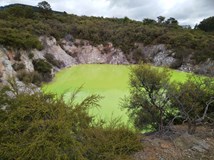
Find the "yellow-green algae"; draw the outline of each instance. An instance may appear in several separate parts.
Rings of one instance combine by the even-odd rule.
[[[129,78],[130,66],[126,65],[120,65],[98,64],[82,64],[84,65],[79,65],[69,68],[64,69],[57,73],[54,78],[52,82],[43,85],[43,90],[46,92],[50,92],[58,94],[58,95],[65,94],[65,100],[68,100],[69,94],[81,86],[82,86],[81,92],[79,92],[77,97],[77,101],[80,101],[87,96],[93,94],[98,94],[104,97],[99,103],[101,107],[99,108],[94,108],[90,110],[90,114],[94,115],[97,118],[101,118],[107,121],[117,118],[121,118],[122,122],[128,122],[128,118],[127,114],[125,110],[121,110],[120,103],[122,98],[129,93]],[[172,70],[172,80],[183,82],[187,77],[188,73]]]

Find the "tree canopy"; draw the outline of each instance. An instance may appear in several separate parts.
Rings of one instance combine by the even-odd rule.
[[[214,16],[212,17],[207,18],[200,22],[198,26],[196,27],[206,32],[213,32],[214,30]]]
[[[45,10],[51,10],[51,6],[47,1],[43,1],[38,3],[38,7]]]

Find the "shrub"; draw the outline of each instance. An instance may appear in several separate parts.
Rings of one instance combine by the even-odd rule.
[[[16,29],[8,28],[2,28],[4,27],[0,28],[0,43],[6,46],[11,46],[15,48],[31,49],[35,48],[41,50],[42,48],[42,46],[40,42],[39,41],[37,36],[33,35],[28,32],[21,29],[20,30]]]
[[[131,68],[130,81],[130,95],[124,98],[122,106],[123,108],[127,108],[130,114],[130,118],[134,121],[135,126],[140,129],[151,129],[157,131],[164,132],[164,126],[171,120],[167,119],[176,113],[173,113],[174,108],[170,102],[170,96],[168,93],[171,88],[172,84],[170,81],[171,74],[170,76],[169,70],[165,69],[160,70],[149,65],[145,65],[141,64],[142,65],[135,66]]]
[[[173,62],[170,66],[170,68],[174,69],[178,69],[182,64],[182,60],[180,59],[176,59],[175,62]]]
[[[198,28],[204,31],[209,32],[213,32],[214,30],[214,16],[212,17],[207,18],[200,22],[200,25],[199,23]]]
[[[144,62],[148,62],[148,60],[142,52],[142,50],[138,48],[139,49],[135,49],[133,52],[133,57],[132,58],[138,63],[142,61]]]
[[[12,66],[15,71],[21,70],[25,69],[25,65],[22,63],[14,63]]]
[[[28,58],[31,59],[33,59],[34,55],[32,52],[28,54]]]
[[[47,62],[43,59],[35,59],[37,60],[33,60],[33,63],[35,70],[39,72],[40,73],[45,73],[43,74],[47,73],[48,74],[49,73],[50,75],[52,67],[48,62]]]
[[[45,56],[46,60],[51,64],[54,66],[59,67],[57,68],[61,68],[65,66],[64,65],[62,61],[56,60],[54,56],[52,54],[48,53],[46,53]]]
[[[142,144],[138,143],[140,142],[139,136],[136,133],[125,126],[123,125],[116,124],[110,123],[110,124],[104,127],[99,125],[95,127],[84,130],[84,134],[85,138],[83,142],[87,148],[87,150],[86,155],[89,160],[103,160],[118,159],[116,160],[132,159],[130,155],[142,148]]]
[[[27,84],[30,83],[32,83],[38,86],[40,86],[42,82],[42,76],[36,71],[32,72],[28,72],[24,70],[21,70],[17,72],[17,78],[21,81]]]
[[[182,117],[188,124],[188,133],[190,134],[194,134],[196,130],[196,127],[203,122],[208,122],[206,121],[213,118],[209,117],[213,114],[214,99],[213,95],[214,95],[214,80],[207,77],[198,77],[190,76],[187,81],[183,83],[179,83],[176,88],[176,89],[173,90],[173,92],[172,105],[174,105],[178,107],[180,111],[180,117]]]
[[[80,103],[75,103],[75,93],[71,98],[71,100],[67,103],[64,102],[63,97],[55,96],[51,94],[44,94],[40,92],[31,92],[34,94],[20,93],[16,93],[14,97],[10,97],[6,94],[8,91],[17,90],[15,83],[12,87],[0,88],[0,149],[0,159],[20,159],[24,160],[33,159],[39,160],[48,159],[79,160],[97,160],[102,159],[106,160],[115,159],[121,160],[130,159],[129,155],[138,150],[141,149],[141,144],[136,133],[124,127],[117,125],[110,125],[106,127],[100,126],[102,125],[97,126],[93,122],[93,117],[89,116],[88,109],[97,105],[97,101],[100,99],[98,95],[93,95],[86,98]]]

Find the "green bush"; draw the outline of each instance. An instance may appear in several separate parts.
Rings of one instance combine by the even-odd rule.
[[[36,71],[38,71],[40,73],[51,73],[52,66],[47,62],[43,59],[35,59],[37,60],[33,60],[33,64]]]
[[[22,63],[14,63],[12,66],[15,71],[21,70],[25,69],[25,65]]]
[[[205,123],[209,120],[213,120],[210,116],[214,115],[213,114],[214,101],[213,97],[214,93],[214,80],[208,77],[201,77],[189,76],[187,80],[183,83],[175,84],[177,85],[173,91],[173,95],[171,99],[172,105],[177,106],[180,112],[180,117],[187,122],[188,126],[188,133],[190,134],[194,134],[198,125]]]
[[[207,18],[200,22],[200,23],[197,27],[202,30],[208,32],[213,32],[214,30],[214,16]]]
[[[24,70],[21,70],[17,72],[17,78],[21,81],[22,81],[27,84],[32,83],[38,86],[40,86],[42,82],[42,76],[36,71],[32,72],[28,72]]]
[[[34,55],[32,52],[28,54],[28,58],[31,59],[33,59]]]
[[[109,124],[109,125],[104,127],[102,126],[95,126],[95,127],[84,130],[84,134],[85,138],[83,142],[84,145],[87,146],[87,150],[86,155],[89,160],[103,160],[118,159],[116,160],[132,159],[130,155],[142,148],[142,145],[139,143],[135,143],[140,141],[139,137],[135,132],[130,130],[130,129],[123,125],[113,124]]]
[[[46,60],[51,64],[54,66],[59,67],[57,68],[61,68],[65,66],[64,65],[62,61],[56,60],[54,56],[52,54],[46,53],[45,56]]]
[[[35,59],[37,60],[33,60],[33,63],[35,71],[36,71],[42,76],[42,80],[46,82],[47,82],[51,81],[53,77],[52,74],[52,65],[44,60],[45,59]]]
[[[171,89],[173,85],[170,81],[171,76],[169,70],[165,69],[167,68],[161,70],[153,67],[151,65],[147,65],[141,64],[131,68],[130,79],[130,92],[129,96],[125,97],[123,100],[122,107],[128,109],[130,118],[134,122],[134,126],[142,130],[145,129],[149,129],[155,131],[163,132],[165,125],[169,123],[169,117],[176,115],[173,111],[178,109],[171,105],[170,98],[171,95],[169,95]]]
[[[14,92],[16,96],[10,97],[7,93],[17,89],[15,83],[12,86],[4,88],[0,88],[0,149],[0,159],[19,159],[26,160],[30,159],[35,160],[52,159],[75,160],[95,160],[104,159],[108,160],[113,159],[130,159],[130,154],[142,148],[141,144],[136,133],[124,127],[115,125],[111,125],[107,127],[97,126],[93,122],[93,117],[88,115],[88,109],[92,107],[96,106],[99,96],[93,95],[86,98],[80,103],[74,103],[75,99],[75,93],[68,104],[64,102],[63,97],[59,97],[49,94],[44,94],[40,92],[33,92],[33,94],[22,93]]]
[[[31,49],[36,48],[40,50],[42,49],[42,46],[40,42],[39,41],[37,36],[33,35],[26,31],[22,29],[3,28],[2,28],[0,28],[0,43],[6,46],[8,46],[16,48]]]

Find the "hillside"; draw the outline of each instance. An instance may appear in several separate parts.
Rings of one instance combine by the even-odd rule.
[[[121,49],[127,60],[131,63],[136,63],[141,60],[158,65],[168,66],[172,68],[187,71],[193,71],[200,74],[206,74],[213,75],[214,43],[214,34],[211,32],[205,32],[201,30],[184,28],[178,25],[177,21],[170,18],[163,22],[158,22],[148,19],[144,19],[142,22],[129,19],[128,17],[122,18],[111,18],[95,17],[79,16],[62,12],[49,11],[35,7],[19,4],[15,4],[0,8],[0,44],[1,44],[8,49],[24,50],[29,52],[33,49],[41,50],[45,48],[39,40],[40,36],[54,37],[59,45],[62,46],[62,39],[73,42],[77,39],[88,40],[88,44],[95,47],[101,44],[105,47],[111,42],[115,48]],[[104,51],[108,52],[108,47]],[[81,42],[83,46],[85,44]]]

